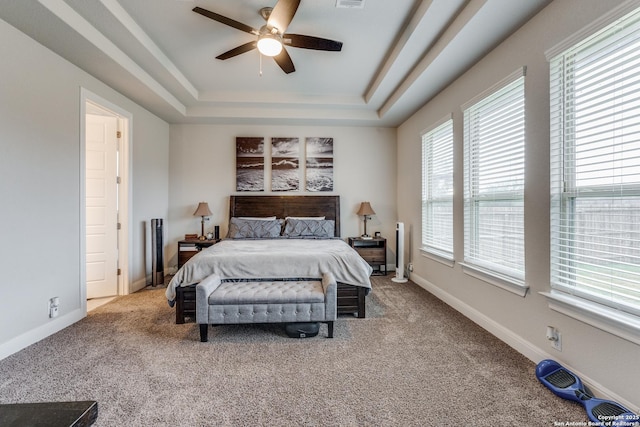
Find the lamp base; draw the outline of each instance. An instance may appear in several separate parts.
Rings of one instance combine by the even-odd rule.
[[[202,240],[202,241],[206,240],[206,237],[203,235],[202,235],[198,237],[198,240]]]
[[[360,238],[367,240],[372,239],[372,237],[371,236],[367,234],[367,222],[368,218],[367,215],[364,215],[364,234],[360,236],[362,237]]]

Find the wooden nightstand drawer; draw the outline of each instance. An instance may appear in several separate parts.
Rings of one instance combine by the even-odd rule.
[[[387,273],[386,266],[386,239],[381,237],[369,238],[367,239],[359,237],[351,237],[347,239],[349,244],[365,261],[372,266],[378,267],[378,273],[382,275]]]
[[[380,263],[385,261],[386,257],[384,253],[378,248],[357,248],[357,251],[365,261],[369,262],[373,262]]]

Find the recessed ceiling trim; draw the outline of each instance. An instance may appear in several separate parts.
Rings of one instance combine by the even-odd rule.
[[[99,0],[112,14],[140,43],[180,84],[194,99],[198,99],[199,94],[197,90],[178,68],[164,53],[146,33],[125,10],[116,0]]]
[[[324,105],[361,107],[366,105],[364,99],[360,96],[355,96],[335,94],[314,94],[271,92],[231,92],[207,91],[200,93],[200,101],[205,102],[210,102],[234,104],[240,103],[249,104],[266,103],[274,105],[285,104],[312,105]]]
[[[295,120],[302,120],[306,122],[323,121],[330,120],[336,123],[342,122],[346,124],[356,121],[369,122],[375,122],[380,119],[376,111],[370,110],[355,109],[351,110],[326,108],[324,109],[285,108],[281,109],[275,108],[257,108],[218,106],[195,106],[187,108],[187,117],[194,118],[209,118],[213,117],[223,119],[241,118],[246,119],[272,119]]]
[[[387,56],[383,65],[376,74],[365,95],[365,102],[368,104],[384,80],[387,77],[390,70],[396,60],[402,52],[410,38],[425,16],[432,3],[432,0],[423,0],[416,10],[413,14],[410,21],[398,39],[395,43],[391,53]]]
[[[485,4],[487,0],[471,0],[456,17],[434,44],[433,46],[411,71],[407,77],[399,85],[385,102],[379,110],[380,117],[384,117],[394,105],[424,73],[433,62],[443,51],[447,46],[479,11]]]
[[[46,8],[70,27],[139,80],[164,100],[182,115],[186,114],[186,107],[135,62],[67,4],[61,0],[37,0]]]

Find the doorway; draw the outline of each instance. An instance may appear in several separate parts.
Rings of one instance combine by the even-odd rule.
[[[128,223],[129,201],[129,155],[130,115],[112,104],[83,89],[82,93],[81,160],[82,206],[81,219],[81,264],[82,278],[81,295],[83,306],[87,308],[87,300],[92,300],[90,306],[94,306],[101,301],[106,301],[115,296],[129,293],[128,279],[129,253],[128,249],[130,240]]]

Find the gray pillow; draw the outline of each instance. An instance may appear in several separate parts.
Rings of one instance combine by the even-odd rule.
[[[311,237],[332,238],[335,234],[335,220],[321,220],[299,219],[287,218],[283,235],[286,237]]]
[[[253,238],[275,238],[280,236],[282,225],[281,220],[256,220],[244,219],[233,217],[230,221],[229,231],[227,237],[232,239]]]

